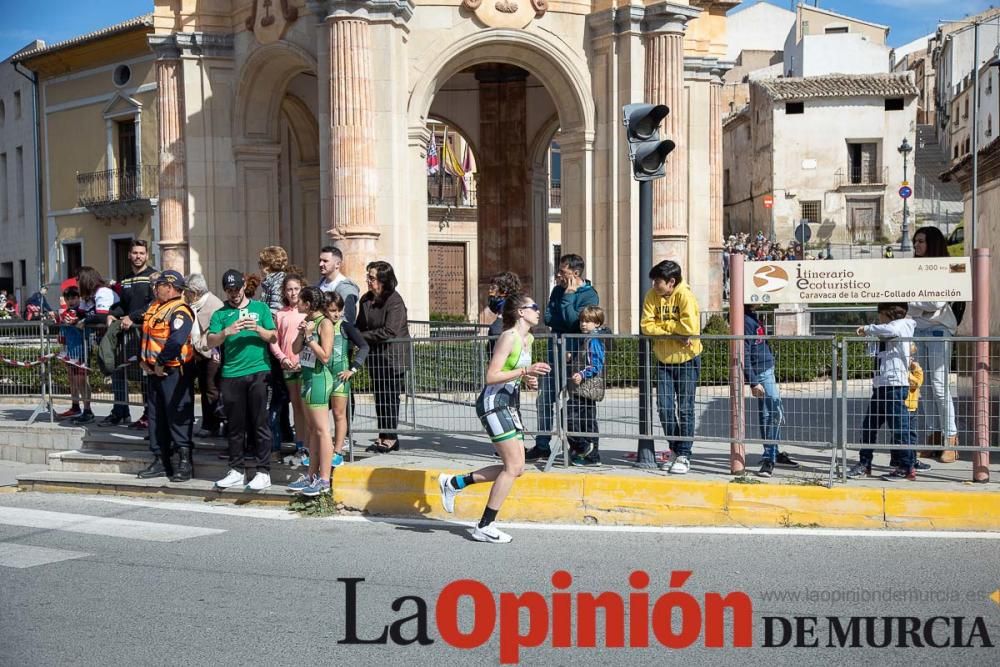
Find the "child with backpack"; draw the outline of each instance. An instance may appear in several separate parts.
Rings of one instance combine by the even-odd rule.
[[[875,336],[879,341],[871,346],[877,361],[877,370],[873,378],[873,389],[868,409],[862,424],[861,441],[865,446],[875,443],[878,431],[882,424],[888,422],[894,445],[909,445],[908,449],[896,449],[895,465],[890,473],[882,476],[883,480],[894,481],[905,479],[912,481],[916,480],[915,455],[910,424],[910,415],[906,403],[910,385],[911,340],[914,330],[914,321],[907,317],[907,303],[884,302],[877,305],[879,323],[860,327],[856,330],[859,336]],[[855,478],[871,476],[874,450],[867,446],[859,451],[859,462],[850,468],[846,477]]]
[[[604,327],[605,317],[604,311],[599,306],[587,306],[581,310],[579,317],[581,332],[587,335],[577,350],[568,353],[567,373],[568,377],[567,389],[569,397],[567,407],[568,428],[570,432],[593,434],[569,436],[568,441],[572,451],[571,464],[578,466],[598,466],[602,464],[598,450],[599,442],[598,436],[597,403],[603,400],[605,392],[604,370],[606,355],[605,345],[599,334],[611,333]]]

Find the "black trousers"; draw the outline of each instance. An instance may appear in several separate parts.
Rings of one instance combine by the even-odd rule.
[[[400,406],[400,395],[404,390],[405,373],[377,360],[370,368],[371,375],[374,388],[375,408],[379,433],[379,438],[387,440],[397,440],[396,430],[398,426]]]
[[[201,396],[202,419],[201,428],[214,431],[219,427],[221,408],[219,385],[221,364],[218,360],[210,359],[198,354],[195,360],[196,375]]]
[[[581,397],[575,394],[571,394],[567,404],[567,424],[569,432],[576,432],[594,434],[586,436],[568,436],[568,442],[573,451],[583,451],[589,442],[593,444],[596,452],[598,441],[597,405],[595,401]]]
[[[244,470],[246,475],[251,476],[257,471],[269,472],[270,466],[272,439],[268,416],[268,398],[270,379],[270,372],[259,372],[251,375],[235,378],[223,378],[221,382],[221,391],[225,414],[227,419],[227,432],[229,448],[229,466],[235,470]]]
[[[161,377],[154,375],[148,376],[147,387],[146,413],[149,421],[150,447],[154,454],[166,461],[178,447],[192,447],[192,435],[194,420],[194,407],[193,388],[194,368],[190,363],[187,367],[167,368],[165,376]]]

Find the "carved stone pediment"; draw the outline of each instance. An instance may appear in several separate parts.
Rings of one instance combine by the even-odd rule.
[[[289,5],[288,0],[253,0],[251,13],[246,22],[246,28],[254,33],[257,40],[260,44],[269,44],[279,41],[284,35],[289,25],[298,19],[298,8]]]
[[[547,10],[547,0],[463,0],[463,6],[474,13],[479,20],[487,26],[493,28],[511,28],[518,29],[523,28],[530,24],[533,19],[542,17]]]

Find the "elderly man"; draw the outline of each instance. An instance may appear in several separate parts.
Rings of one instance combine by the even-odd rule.
[[[190,480],[193,473],[191,455],[194,414],[193,393],[193,367],[194,350],[190,339],[195,320],[194,314],[183,298],[185,282],[181,274],[172,270],[161,272],[154,282],[154,302],[144,313],[140,346],[140,365],[149,380],[146,411],[149,421],[151,448],[159,453],[159,458],[139,474],[140,479],[167,476],[171,481],[182,482]],[[175,450],[178,455],[178,466],[174,468],[171,457]]]
[[[223,306],[223,301],[209,290],[205,277],[199,273],[191,273],[186,280],[185,296],[196,317],[195,325],[192,335],[192,343],[195,349],[195,372],[201,394],[202,421],[200,429],[194,436],[199,438],[218,437],[222,435],[221,429],[222,413],[218,383],[221,359],[218,348],[206,346],[206,339],[212,315]]]

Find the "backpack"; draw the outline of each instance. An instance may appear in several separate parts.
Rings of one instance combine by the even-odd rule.
[[[950,302],[951,308],[956,320],[956,325],[961,325],[966,310],[967,302],[963,301]]]
[[[117,367],[118,349],[121,344],[122,333],[120,321],[116,319],[109,324],[107,330],[98,345],[97,352],[97,358],[98,366],[102,374],[109,376],[113,374]]]

